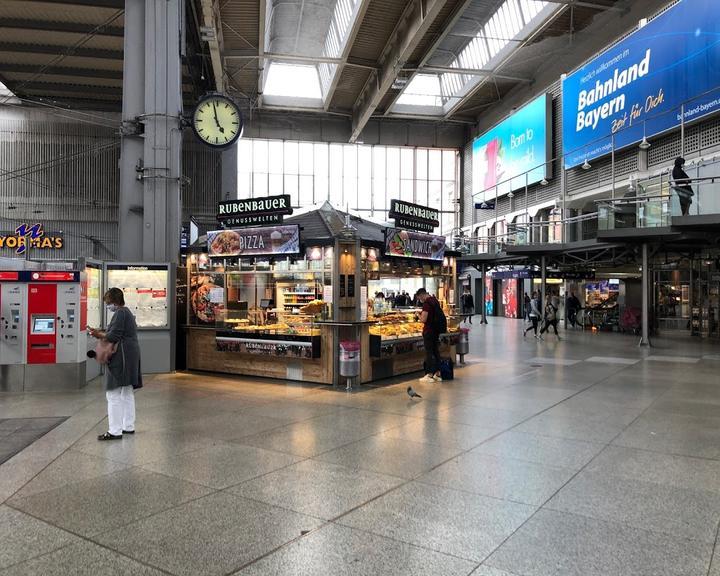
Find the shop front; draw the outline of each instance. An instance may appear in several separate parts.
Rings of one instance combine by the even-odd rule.
[[[412,298],[420,286],[437,295],[448,315],[448,334],[442,335],[443,355],[454,357],[454,345],[457,339],[459,316],[455,317],[455,256],[445,253],[443,237],[402,229],[392,228],[343,214],[326,204],[320,208],[285,218],[274,225],[255,226],[251,213],[243,216],[251,225],[210,232],[190,249],[187,259],[187,369],[329,384],[338,384],[348,367],[340,364],[342,348],[358,347],[357,375],[349,375],[358,383],[421,370],[423,351],[419,311]]]

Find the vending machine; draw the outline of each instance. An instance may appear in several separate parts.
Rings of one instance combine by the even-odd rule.
[[[0,275],[0,390],[7,391],[17,391],[23,389],[24,369],[26,354],[27,309],[27,285],[20,281],[20,271],[2,271]]]
[[[23,270],[11,272],[0,272],[0,298],[0,389],[15,390],[37,390],[79,388],[86,384],[86,340],[87,298],[83,289],[86,285],[84,271]]]

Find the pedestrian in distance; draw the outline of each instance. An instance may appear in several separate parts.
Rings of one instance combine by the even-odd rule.
[[[557,308],[553,303],[553,296],[547,294],[544,312],[544,323],[540,333],[540,338],[547,331],[549,334],[549,328],[552,327],[556,336],[560,341],[560,338],[557,328],[558,319],[557,318]]]
[[[424,288],[420,288],[417,293],[417,298],[422,306],[422,310],[419,321],[423,323],[423,340],[425,352],[425,375],[419,380],[425,382],[442,381],[440,367],[441,357],[440,359],[439,345],[440,335],[447,331],[447,320],[437,299],[429,294]]]
[[[533,292],[528,308],[528,317],[532,325],[523,331],[523,337],[525,337],[528,331],[533,330],[536,339],[540,339],[538,332],[538,327],[541,316],[538,292]]]
[[[531,306],[531,298],[526,291],[523,298],[523,306],[524,318],[527,323],[531,322],[530,316]]]
[[[462,313],[467,316],[469,323],[472,324],[472,317],[474,313],[475,308],[473,296],[470,290],[470,287],[466,286],[464,289],[464,293],[461,295],[461,299]]]
[[[566,307],[568,320],[574,329],[577,325],[577,315],[582,307],[580,302],[573,291],[571,291],[566,303]]]
[[[683,168],[685,161],[683,157],[676,157],[672,173],[673,187],[678,196],[682,215],[686,216],[688,215],[694,192],[690,185],[691,179]]]
[[[116,345],[116,349],[107,365],[105,380],[106,397],[108,405],[108,431],[98,437],[99,441],[117,440],[122,439],[123,435],[131,435],[135,433],[135,407],[134,390],[142,387],[142,380],[139,343],[137,337],[137,327],[134,315],[125,306],[124,295],[121,289],[114,287],[105,292],[104,299],[107,310],[114,315],[105,331],[88,327],[89,334],[97,339],[101,339]]]

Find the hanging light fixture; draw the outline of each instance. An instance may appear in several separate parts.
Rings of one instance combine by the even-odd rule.
[[[642,141],[638,144],[639,149],[644,150],[645,150],[649,149],[651,145],[648,141],[646,137],[646,124],[647,123],[643,122],[643,137]]]
[[[540,185],[543,186],[547,186],[548,184],[548,180],[545,178],[544,178],[540,181]]]
[[[583,170],[587,170],[591,169],[591,166],[587,159],[585,159],[585,160],[581,167]]]

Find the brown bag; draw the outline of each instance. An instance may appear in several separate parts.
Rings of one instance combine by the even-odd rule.
[[[100,339],[95,346],[95,358],[98,363],[102,365],[107,365],[117,350],[119,344]]]

